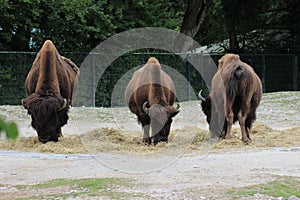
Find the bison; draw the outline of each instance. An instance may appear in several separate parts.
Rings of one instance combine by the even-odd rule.
[[[70,60],[60,55],[53,43],[49,40],[46,40],[38,53],[28,74],[25,82],[26,96],[22,101],[23,106],[28,112],[32,119],[31,124],[33,128],[37,131],[39,141],[45,143],[48,141],[58,141],[58,137],[62,136],[61,127],[67,124],[69,106],[72,104],[75,93],[78,80],[79,68]]]
[[[225,54],[219,61],[218,69],[212,80],[211,92],[208,97],[204,98],[199,91],[199,96],[202,100],[201,104],[202,110],[207,117],[206,117],[211,132],[215,135],[217,135],[226,139],[230,138],[230,133],[233,123],[239,120],[242,136],[242,141],[246,144],[250,142],[251,140],[249,133],[251,127],[256,118],[256,110],[262,98],[262,84],[260,79],[254,71],[252,67],[241,61],[239,56],[235,54]]]
[[[125,100],[131,112],[137,115],[138,121],[142,126],[144,134],[142,142],[149,145],[153,142],[155,146],[158,142],[168,142],[168,138],[173,117],[179,113],[179,104],[177,104],[176,109],[173,105],[176,99],[176,94],[173,80],[162,70],[159,61],[152,56],[143,67],[135,72],[127,86],[125,92]],[[149,135],[150,127],[152,132],[151,136]]]

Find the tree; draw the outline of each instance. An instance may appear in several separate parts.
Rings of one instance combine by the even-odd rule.
[[[112,23],[113,16],[106,14],[110,12],[106,0],[95,1],[93,0],[87,0],[83,1],[79,0],[65,1],[45,0],[41,0],[39,7],[39,16],[37,20],[38,26],[33,30],[32,37],[33,44],[32,49],[39,49],[45,40],[46,39],[51,39],[60,51],[89,51],[102,41],[111,35],[114,31],[114,26]],[[106,6],[107,10],[103,10]]]
[[[203,44],[213,44],[220,41],[226,50],[237,53],[253,51],[286,52],[299,52],[300,40],[299,30],[300,4],[298,0],[268,0],[264,1],[258,0],[249,1],[245,0],[186,0],[182,1],[174,0],[125,0],[72,0],[66,1],[44,0],[2,0],[0,6],[0,50],[27,51],[38,50],[46,39],[52,39],[59,51],[88,52],[101,42],[113,35],[133,28],[150,27],[163,27],[178,31],[191,37]]]
[[[133,0],[127,1],[121,0],[117,0],[110,3],[113,8],[114,24],[116,27],[116,33],[129,30],[129,29],[147,27],[163,27],[179,31],[181,22],[183,18],[185,5],[183,1],[171,0],[151,0],[153,1],[145,0]]]
[[[290,0],[280,1],[278,0],[270,4],[268,11],[268,23],[266,23],[265,39],[266,45],[266,49],[273,52],[286,53],[300,53],[300,34],[299,30],[300,24],[299,20],[300,14],[300,2],[297,0]]]
[[[0,49],[2,50],[25,51],[29,50],[29,43],[32,29],[36,26],[34,19],[38,17],[37,7],[39,0],[26,1],[24,0],[19,0],[11,1],[5,0],[1,1],[0,10],[1,15],[0,20]]]
[[[226,22],[226,26],[228,33],[229,43],[229,47],[228,52],[242,53],[242,46],[240,46],[244,44],[244,38],[247,33],[254,30],[261,25],[264,20],[262,19],[260,14],[263,9],[265,1],[259,1],[261,0],[254,1],[240,0],[236,1],[232,0],[225,0],[223,4],[224,17]],[[242,42],[239,42],[239,37]]]
[[[180,32],[192,38],[194,38],[197,34],[206,17],[208,8],[208,3],[209,5],[210,0],[185,0],[186,6],[187,4],[184,16],[180,30]],[[194,41],[191,40],[187,41],[178,41],[183,44],[181,50],[183,52],[185,52],[189,50],[193,46],[192,42]]]
[[[169,0],[155,0],[151,1],[145,0],[132,0],[128,1],[118,0],[114,1],[104,0],[87,0],[83,1],[79,0],[62,1],[48,0],[17,0],[13,1],[3,0],[0,6],[1,15],[0,22],[0,48],[3,50],[38,50],[46,39],[51,39],[60,51],[89,51],[104,40],[117,33],[134,28],[147,27],[164,27],[176,30],[180,30],[180,24],[182,20],[185,6],[183,1]]]
[[[186,9],[181,27],[180,32],[192,38],[196,37],[195,36],[198,32],[201,26],[202,25],[207,14],[208,6],[210,0],[187,0],[186,3],[187,4]]]

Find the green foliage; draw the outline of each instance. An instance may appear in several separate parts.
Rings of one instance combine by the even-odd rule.
[[[16,0],[14,1],[2,0],[0,6],[0,11],[1,15],[0,20],[0,49],[3,50],[25,50],[25,51],[29,49],[30,33],[37,25],[34,19],[38,18],[39,0],[27,1],[29,0]]]
[[[92,0],[80,1],[81,0],[63,1],[57,1],[53,0],[49,1],[41,0],[39,17],[37,21],[38,26],[33,30],[32,35],[33,49],[39,49],[46,38],[51,39],[60,51],[90,51],[96,44],[110,36],[113,32],[114,27],[112,23],[112,16],[105,13],[110,11],[109,7],[106,11],[107,5],[107,1],[104,0],[96,2]]]
[[[0,4],[0,50],[26,51],[31,50],[38,50],[41,46],[45,39],[52,39],[60,51],[89,52],[101,42],[113,35],[130,29],[144,27],[163,27],[178,31],[182,25],[186,6],[189,1],[161,0],[138,0],[126,1],[116,0],[112,1],[104,0],[97,1],[91,0],[72,0],[68,1],[42,0],[18,0],[12,1],[2,0]],[[200,28],[196,40],[204,45],[220,42],[226,50],[230,50],[229,42],[222,42],[229,38],[228,32],[234,29],[241,52],[299,52],[300,42],[299,24],[300,2],[296,0],[285,1],[275,0],[260,1],[256,0],[252,1],[215,0],[210,2],[204,26]]]
[[[90,51],[102,41],[115,34],[124,31],[134,28],[145,27],[163,27],[178,30],[184,14],[184,2],[178,2],[174,0],[156,0],[152,1],[142,0],[134,0],[129,2],[101,0],[100,1],[88,0],[83,1],[79,0],[62,1],[48,0],[17,0],[13,2],[5,0],[2,0],[0,7],[1,16],[0,21],[0,50],[38,50],[46,39],[51,39],[60,51],[68,51],[77,52]]]
[[[251,1],[216,0],[211,2],[205,23],[199,32],[196,38],[201,44],[211,44],[220,43],[225,49],[225,51],[230,51],[232,48],[228,40],[230,30],[234,28],[239,47],[239,53],[253,52],[276,53],[299,53],[300,41],[299,28],[299,20],[300,2],[296,0],[286,1],[277,0],[273,1],[268,0],[264,1],[259,1],[257,0]]]
[[[1,117],[0,119],[0,133],[2,133],[2,131],[6,133],[7,138],[12,139],[16,139],[18,136],[18,132],[17,125],[13,122],[5,122]]]
[[[35,56],[35,54],[27,53],[29,54],[15,54],[5,53],[0,55],[0,104],[18,105],[21,103],[21,99],[25,97],[25,80],[28,73],[30,69]]]

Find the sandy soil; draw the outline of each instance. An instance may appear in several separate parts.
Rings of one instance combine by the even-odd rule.
[[[231,199],[222,193],[231,188],[263,183],[284,175],[289,176],[300,177],[300,92],[276,93],[264,95],[263,100],[258,110],[258,118],[252,131],[252,143],[246,146],[241,143],[238,125],[233,132],[233,138],[227,141],[209,140],[208,127],[198,101],[181,103],[181,112],[175,119],[172,126],[172,140],[167,144],[162,144],[155,147],[140,147],[141,130],[134,117],[126,108],[71,108],[69,124],[63,128],[64,137],[57,143],[40,144],[37,140],[35,131],[30,127],[30,118],[21,106],[0,106],[1,117],[17,122],[20,132],[19,146],[26,147],[17,151],[11,149],[18,149],[15,143],[7,145],[8,141],[0,143],[0,178],[0,198],[11,197],[19,193],[14,186],[21,184],[34,184],[59,178],[67,178],[74,179],[92,177],[122,177],[129,178],[134,180],[132,187],[124,189],[120,188],[119,191],[146,193],[152,198],[183,199]],[[123,146],[117,144],[124,140],[128,142]],[[267,199],[271,197],[262,197],[256,199]],[[115,134],[118,130],[123,134]],[[128,148],[131,145],[137,149]],[[114,137],[108,137],[114,133]]]

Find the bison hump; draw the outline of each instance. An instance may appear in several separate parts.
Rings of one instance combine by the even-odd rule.
[[[158,64],[159,66],[159,61],[154,57],[150,57],[147,62],[147,64]]]

